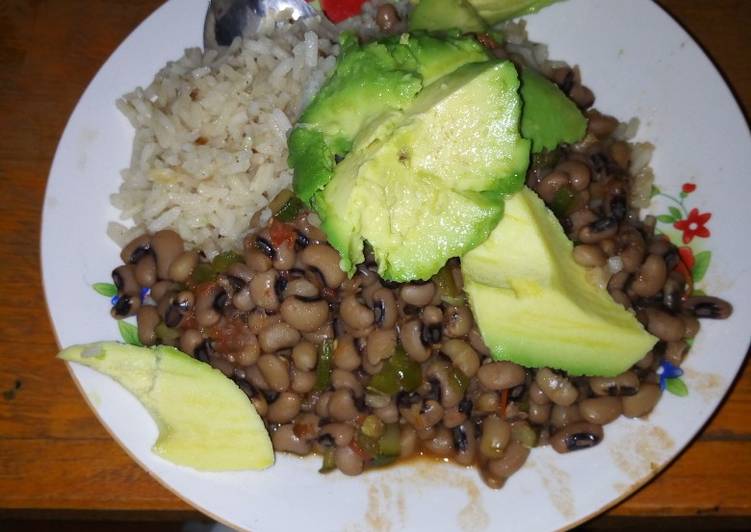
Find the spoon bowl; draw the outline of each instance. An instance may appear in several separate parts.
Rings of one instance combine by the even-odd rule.
[[[204,30],[204,49],[219,49],[230,45],[236,37],[247,37],[255,35],[264,22],[268,18],[287,10],[291,19],[295,20],[315,15],[318,13],[304,0],[211,0],[205,17]]]

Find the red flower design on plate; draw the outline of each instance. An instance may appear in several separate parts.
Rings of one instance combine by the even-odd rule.
[[[690,243],[694,237],[706,238],[710,236],[710,232],[706,225],[706,224],[711,217],[711,213],[701,213],[694,207],[689,213],[686,219],[680,220],[674,223],[675,228],[683,232],[683,243],[686,244]]]
[[[682,192],[686,194],[689,194],[695,191],[697,187],[696,184],[687,182],[682,185]]]

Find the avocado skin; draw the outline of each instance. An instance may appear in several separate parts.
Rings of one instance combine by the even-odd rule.
[[[384,113],[406,109],[424,86],[467,63],[488,60],[488,54],[475,40],[454,33],[438,36],[418,32],[405,37],[399,36],[361,46],[352,34],[344,33],[340,36],[341,54],[334,72],[303,112],[288,140],[289,155],[288,162],[294,173],[293,188],[300,199],[309,204],[314,194],[325,187],[332,175],[336,157],[342,158],[351,151],[354,137]]]
[[[653,347],[658,339],[645,331],[634,315],[613,301],[607,291],[590,283],[586,277],[586,270],[573,261],[573,244],[566,236],[557,220],[535,193],[526,188],[506,201],[506,213],[487,240],[461,258],[464,283],[477,324],[493,357],[498,360],[509,360],[528,367],[550,367],[564,370],[573,375],[614,376],[627,370]]]
[[[562,143],[575,143],[582,139],[586,133],[587,125],[587,120],[573,101],[569,98],[553,83],[537,72],[529,68],[523,68],[521,75],[522,84],[520,92],[524,103],[521,125],[522,136],[532,141],[532,153],[539,153],[545,150],[552,150]]]

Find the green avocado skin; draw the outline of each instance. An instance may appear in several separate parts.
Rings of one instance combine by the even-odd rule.
[[[532,153],[539,153],[545,150],[552,150],[562,143],[573,143],[582,139],[586,133],[587,125],[587,120],[573,101],[569,98],[553,83],[532,69],[524,68],[521,75],[522,84],[520,92],[524,103],[521,125],[522,136],[532,141]]]

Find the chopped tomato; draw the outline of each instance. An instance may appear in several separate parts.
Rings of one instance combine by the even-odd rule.
[[[215,288],[216,284],[212,281],[208,282],[204,282],[199,284],[195,286],[194,290],[197,296],[202,296],[207,294]]]
[[[293,433],[299,438],[305,439],[312,437],[315,433],[318,427],[309,422],[304,423],[298,422],[293,423]]]
[[[509,389],[504,389],[501,393],[498,409],[499,416],[503,419],[505,419],[509,396]]]
[[[180,323],[180,327],[185,330],[192,329],[197,327],[197,320],[195,316],[195,310],[191,310],[186,313]]]
[[[209,329],[208,334],[215,342],[215,350],[222,352],[229,352],[240,351],[246,342],[250,332],[246,324],[238,318],[223,320]]]
[[[366,0],[321,0],[321,6],[326,16],[333,22],[337,23],[359,14],[362,6]]]
[[[269,228],[269,233],[271,238],[272,244],[277,247],[288,241],[291,246],[296,241],[297,233],[292,225],[273,219]]]
[[[349,446],[360,458],[367,462],[372,458],[367,452],[360,447],[354,438],[350,442]]]
[[[690,270],[682,260],[679,261],[674,270],[679,272],[684,278],[686,282],[686,287],[685,296],[687,297],[691,295],[693,291],[693,277]]]

